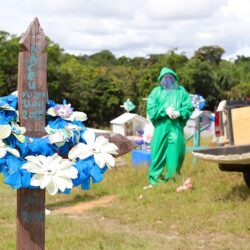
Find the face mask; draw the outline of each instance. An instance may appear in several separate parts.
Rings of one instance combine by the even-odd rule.
[[[164,76],[161,81],[161,85],[165,88],[167,89],[171,89],[175,88],[176,84],[175,85],[176,81],[176,80],[172,75],[168,74]]]

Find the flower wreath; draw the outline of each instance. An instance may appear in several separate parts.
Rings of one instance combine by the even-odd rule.
[[[195,109],[202,110],[205,106],[206,102],[204,98],[200,95],[191,95],[193,94],[190,95],[192,104]]]
[[[103,175],[107,169],[114,167],[115,163],[113,155],[117,154],[118,149],[116,145],[108,141],[105,137],[101,136],[96,138],[94,133],[86,129],[83,123],[87,118],[86,113],[74,111],[71,105],[64,101],[63,104],[57,104],[50,100],[47,100],[46,130],[47,136],[40,138],[36,138],[25,136],[26,128],[18,126],[18,100],[17,93],[15,92],[8,96],[0,97],[0,171],[5,176],[4,183],[10,185],[13,189],[26,188],[37,188],[46,189],[50,195],[54,195],[57,193],[69,193],[73,187],[81,185],[81,189],[89,189],[91,181],[96,184],[103,179]],[[69,158],[63,158],[66,154]]]

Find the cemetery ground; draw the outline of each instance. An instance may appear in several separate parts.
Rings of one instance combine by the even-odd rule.
[[[77,250],[86,249],[90,250],[101,249],[113,250],[146,249],[250,249],[250,191],[246,186],[240,173],[221,172],[215,164],[200,161],[193,167],[191,154],[187,154],[182,170],[183,178],[192,177],[193,190],[179,193],[175,191],[179,183],[172,182],[157,186],[153,189],[143,190],[143,186],[147,185],[146,177],[148,170],[145,165],[135,167],[131,165],[131,153],[122,158],[124,164],[118,165],[114,170],[106,172],[105,178],[101,183],[92,185],[92,191],[82,191],[78,189],[73,189],[71,195],[46,196],[46,207],[51,213],[46,216],[46,250]],[[15,249],[16,241],[16,193],[3,183],[3,177],[1,174],[0,195],[0,250]]]

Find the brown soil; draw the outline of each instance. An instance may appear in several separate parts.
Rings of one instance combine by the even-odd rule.
[[[57,208],[52,210],[51,212],[55,214],[80,214],[85,211],[89,210],[95,207],[103,207],[108,205],[108,204],[113,202],[117,200],[117,197],[113,195],[109,195],[105,196],[100,198],[100,199],[93,201],[85,202],[81,202],[77,204],[72,206],[60,207]]]

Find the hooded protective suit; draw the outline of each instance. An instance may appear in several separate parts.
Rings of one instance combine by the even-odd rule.
[[[158,178],[162,176],[165,165],[166,167],[166,174],[163,180],[167,180],[176,176],[176,175],[180,175],[180,171],[185,155],[185,141],[183,129],[187,121],[191,116],[193,109],[189,95],[183,87],[177,85],[178,81],[178,78],[175,72],[168,68],[163,67],[158,78],[159,84],[167,74],[171,74],[176,80],[175,87],[170,90],[161,85],[154,88],[150,94],[147,101],[147,110],[149,117],[155,127],[151,145],[151,154],[152,162],[150,166],[148,177],[150,184],[154,185],[162,180]],[[178,117],[170,118],[166,111],[172,104],[174,110],[178,112]]]

